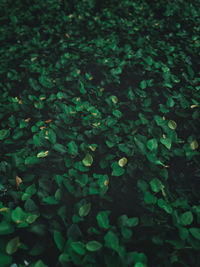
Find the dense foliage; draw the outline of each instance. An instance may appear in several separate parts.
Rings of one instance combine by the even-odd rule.
[[[106,1],[84,0],[71,1],[57,0],[1,0],[0,5],[0,60],[1,64],[0,75],[0,266],[30,266],[39,267],[48,266],[125,267],[132,266],[139,267],[200,266],[200,200],[199,196],[200,180],[199,152],[200,98],[200,7],[197,0],[190,1],[180,0],[175,1],[119,0]]]

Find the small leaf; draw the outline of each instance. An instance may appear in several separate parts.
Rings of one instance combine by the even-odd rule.
[[[2,221],[0,224],[0,235],[6,235],[10,234],[14,232],[14,228],[10,223],[6,221]]]
[[[35,222],[36,220],[39,216],[40,215],[32,214],[28,216],[26,220],[26,222],[30,224]]]
[[[41,151],[41,152],[37,154],[37,158],[42,158],[46,157],[49,153],[49,151]]]
[[[155,204],[157,202],[157,198],[149,192],[147,190],[144,195],[144,199],[145,203],[150,204]]]
[[[93,240],[95,241],[90,241],[86,244],[86,248],[87,250],[92,252],[100,250],[102,248],[102,244],[97,241]]]
[[[193,237],[199,240],[200,240],[200,228],[191,227],[193,228],[189,228],[189,232],[191,233]]]
[[[6,246],[6,252],[10,255],[14,254],[17,250],[20,245],[19,239],[18,235],[17,237],[15,237],[8,242]]]
[[[184,213],[181,215],[181,223],[185,226],[190,225],[193,221],[193,215],[191,211],[188,211]]]
[[[119,247],[119,241],[118,237],[113,231],[109,231],[104,237],[105,242],[105,246],[112,249],[116,251],[118,251]]]
[[[117,110],[115,110],[112,112],[115,117],[120,118],[122,117],[122,115],[121,111]]]
[[[78,153],[78,147],[74,141],[72,141],[68,143],[68,153],[72,155],[77,155]]]
[[[163,189],[164,187],[164,186],[158,178],[155,178],[150,181],[151,188],[153,192],[157,193]]]
[[[157,200],[159,201],[157,203],[159,207],[165,210],[168,214],[172,214],[173,210],[171,206],[164,200],[162,198]]]
[[[115,96],[111,96],[110,98],[113,103],[116,104],[117,104],[118,100],[119,99]]]
[[[183,227],[179,227],[178,231],[179,229],[179,235],[182,240],[186,240],[189,234],[189,233],[188,229]]]
[[[13,221],[18,223],[25,220],[26,218],[26,214],[22,209],[22,208],[18,206],[18,207],[15,208],[12,212],[11,217]]]
[[[177,123],[175,121],[171,120],[168,122],[168,127],[173,130],[175,130],[177,127]]]
[[[18,190],[20,184],[22,183],[22,179],[20,177],[16,176],[16,186]]]
[[[72,249],[78,254],[80,255],[84,255],[85,253],[85,246],[82,242],[78,241],[76,242],[72,242],[71,245]]]
[[[124,157],[122,158],[118,161],[118,163],[120,167],[124,167],[127,163],[127,158]]]
[[[38,158],[35,156],[30,156],[26,158],[25,161],[25,165],[32,165],[36,164],[40,162]]]
[[[12,262],[12,256],[10,256],[0,253],[0,266],[9,266]]]
[[[56,143],[55,145],[54,143],[53,149],[58,152],[62,154],[66,153],[67,151],[66,147],[64,145]]]
[[[190,145],[190,146],[192,150],[196,150],[197,149],[199,145],[197,141],[198,140],[195,140],[191,142]]]
[[[128,218],[127,223],[126,223],[128,227],[134,227],[138,225],[139,221],[140,220],[136,217],[131,217],[133,218]]]
[[[85,158],[82,160],[83,165],[88,167],[92,165],[93,161],[93,157],[89,154],[86,154]]]
[[[147,148],[151,151],[156,151],[158,147],[158,143],[156,139],[154,138],[147,141]]]
[[[171,139],[167,138],[160,138],[160,142],[168,149],[172,148],[171,147],[172,142]]]
[[[42,260],[38,260],[34,265],[33,267],[47,267],[43,262]]]
[[[57,140],[55,132],[51,129],[50,128],[47,132],[48,134],[47,135],[49,139],[49,141],[53,144],[57,143],[56,142],[56,138]],[[47,121],[46,122],[47,124]]]
[[[88,204],[85,204],[79,208],[79,215],[80,217],[84,217],[88,215],[90,211],[91,207],[91,203],[86,203]]]
[[[0,140],[4,140],[5,139],[10,135],[10,131],[6,129],[2,129],[1,131],[0,129]]]
[[[109,211],[102,211],[98,212],[98,213],[96,217],[98,224],[100,228],[108,229],[110,227],[108,215],[109,215]]]
[[[54,240],[58,249],[61,251],[62,251],[65,241],[64,237],[63,236],[59,231],[55,230],[54,231],[53,235],[54,233]]]
[[[145,89],[147,85],[146,81],[144,79],[140,84],[141,89]]]
[[[45,202],[49,204],[54,205],[58,204],[59,201],[54,198],[56,197],[52,196],[47,196],[49,197],[43,198],[43,202]]]
[[[176,104],[175,103],[173,99],[172,98],[168,98],[167,103],[166,101],[167,106],[171,108],[172,107]]]
[[[112,167],[113,170],[112,173],[113,176],[120,176],[124,174],[125,170],[121,167],[120,167],[118,162],[114,162],[111,167]]]

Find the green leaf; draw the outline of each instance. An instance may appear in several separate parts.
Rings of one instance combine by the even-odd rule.
[[[0,129],[0,140],[4,140],[5,139],[10,135],[10,131],[6,129],[2,129],[1,131]]]
[[[118,163],[120,167],[124,167],[127,163],[127,161],[128,161],[126,157],[121,158],[118,162]]]
[[[144,195],[144,199],[145,203],[150,204],[155,204],[157,202],[157,198],[149,192],[147,190]]]
[[[34,265],[34,267],[47,267],[43,262],[42,260],[38,260]]]
[[[35,108],[40,110],[44,108],[44,104],[41,100],[40,102],[35,102],[34,105]]]
[[[55,145],[54,143],[53,149],[58,152],[62,154],[66,153],[67,151],[66,147],[64,145],[56,143]]]
[[[153,63],[153,59],[149,56],[146,58],[144,58],[145,62],[149,65],[151,66]]]
[[[140,220],[136,217],[131,217],[133,218],[128,218],[127,222],[126,223],[127,226],[130,227],[134,227],[138,225],[139,221]]]
[[[0,266],[7,266],[12,263],[12,256],[10,256],[0,253]]]
[[[134,266],[135,267],[146,267],[146,264],[144,264],[141,262],[136,262]]]
[[[193,228],[189,228],[189,232],[191,233],[193,237],[199,240],[200,240],[200,228],[192,227]]]
[[[120,176],[124,174],[125,172],[125,170],[121,167],[120,167],[118,162],[114,162],[111,166],[113,170],[112,173],[113,176]]]
[[[39,81],[41,84],[43,86],[50,89],[51,88],[54,86],[53,82],[50,80],[52,79],[44,75],[42,75],[39,77]]]
[[[82,242],[78,241],[76,242],[72,242],[71,245],[72,249],[78,254],[80,255],[84,255],[85,253],[85,246]]]
[[[35,222],[36,220],[39,216],[40,215],[32,214],[28,216],[26,220],[26,222],[30,224]]]
[[[25,161],[25,165],[33,165],[38,163],[41,161],[35,156],[30,156],[26,158]]]
[[[119,99],[115,96],[111,96],[110,98],[113,103],[116,104],[117,104],[118,100]]]
[[[43,198],[43,202],[53,205],[59,204],[58,203],[59,201],[54,198],[56,197],[52,196],[47,196],[49,197]]]
[[[131,155],[132,151],[129,149],[127,145],[122,143],[123,144],[118,144],[118,146],[119,150],[123,152],[127,155]]]
[[[67,146],[68,146],[68,153],[72,155],[77,155],[78,153],[78,147],[74,141],[70,141],[72,142],[69,142]]]
[[[157,203],[159,207],[165,210],[168,214],[172,214],[173,210],[171,206],[164,200],[162,198],[157,200],[159,201]]]
[[[25,220],[27,216],[25,212],[23,211],[21,207],[16,207],[12,212],[11,217],[14,222],[19,223],[25,221]]]
[[[175,121],[171,120],[168,122],[168,127],[173,130],[175,130],[177,127],[177,123]]]
[[[82,205],[79,209],[79,215],[80,217],[84,217],[88,215],[91,209],[91,203],[89,203]]]
[[[144,79],[140,84],[141,89],[145,89],[147,85],[146,81]]]
[[[0,235],[6,235],[10,234],[14,232],[14,228],[9,222],[3,221],[0,223]]]
[[[50,151],[41,151],[41,152],[37,154],[37,158],[43,158],[47,156],[49,152]]]
[[[122,236],[126,239],[130,239],[133,233],[132,234],[132,230],[126,227],[121,227],[121,232]]]
[[[137,183],[138,188],[144,193],[146,190],[147,192],[148,186],[148,184],[143,180],[139,179]]]
[[[134,139],[134,140],[142,155],[145,155],[146,153],[146,148],[144,143],[139,140],[139,138],[135,136]]]
[[[72,260],[70,260],[70,255],[66,253],[63,253],[59,255],[59,262],[60,262],[62,266],[66,266],[66,263],[68,263]]]
[[[26,193],[32,196],[33,195],[37,192],[37,190],[35,184],[33,184],[29,186],[26,188]]]
[[[153,192],[157,193],[163,189],[164,187],[164,186],[158,178],[155,178],[150,181],[151,188]]]
[[[158,147],[158,143],[156,139],[154,138],[147,141],[147,148],[151,151],[156,151]]]
[[[120,118],[122,117],[122,115],[121,111],[117,110],[114,110],[112,113],[115,117]]]
[[[183,227],[179,227],[179,235],[181,239],[182,240],[186,240],[188,237],[189,233],[188,229]]]
[[[55,132],[51,129],[48,130],[48,135],[49,141],[53,144],[57,143],[56,142],[56,138],[57,140]]]
[[[108,216],[110,212],[108,211],[102,211],[98,212],[98,213],[96,217],[98,224],[100,228],[108,229],[110,227],[109,220]]]
[[[17,250],[20,245],[19,236],[13,238],[7,243],[6,248],[6,252],[10,255],[14,254]]]
[[[83,165],[88,167],[92,165],[93,161],[93,159],[92,155],[88,154],[87,153],[85,157],[82,161]]]
[[[174,106],[175,104],[174,100],[173,99],[169,97],[166,103],[169,108],[170,106],[170,108]]]
[[[113,231],[109,231],[104,237],[105,242],[105,246],[112,249],[116,251],[118,251],[119,247],[119,241],[118,237]]]
[[[158,126],[164,126],[166,122],[165,123],[165,119],[164,121],[163,118],[161,116],[155,115],[154,118],[155,121]]]
[[[55,230],[54,230],[53,234],[54,236],[54,240],[58,249],[61,251],[63,250],[63,245],[64,247],[65,240],[63,236],[59,231]]]
[[[106,141],[106,145],[110,148],[114,147],[115,143],[111,142],[107,140]]]
[[[190,225],[193,221],[193,215],[191,211],[186,211],[188,212],[183,213],[180,218],[181,219],[181,223],[185,226]]]
[[[90,241],[86,244],[86,248],[87,250],[92,252],[100,250],[102,248],[102,244],[97,241],[93,240],[94,241]]]
[[[168,149],[172,148],[171,147],[172,142],[170,138],[160,138],[160,142]]]

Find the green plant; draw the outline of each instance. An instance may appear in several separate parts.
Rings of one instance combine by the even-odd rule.
[[[200,182],[199,157],[199,105],[200,101],[199,88],[199,8],[197,0],[190,3],[180,0],[173,3],[160,0],[153,5],[148,1],[97,1],[93,0],[75,1],[31,1],[25,13],[24,6],[28,2],[17,0],[14,4],[10,0],[1,2],[1,40],[0,57],[1,61],[0,136],[0,266],[110,266],[138,267],[153,266],[200,266],[199,250],[200,246],[200,208],[198,187]]]

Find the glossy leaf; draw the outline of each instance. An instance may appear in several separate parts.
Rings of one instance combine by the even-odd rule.
[[[13,238],[7,243],[6,248],[6,252],[10,255],[14,254],[17,250],[20,245],[19,236]]]
[[[102,244],[97,241],[93,240],[94,241],[89,241],[86,245],[86,249],[89,251],[94,252],[100,250],[102,248]]]

